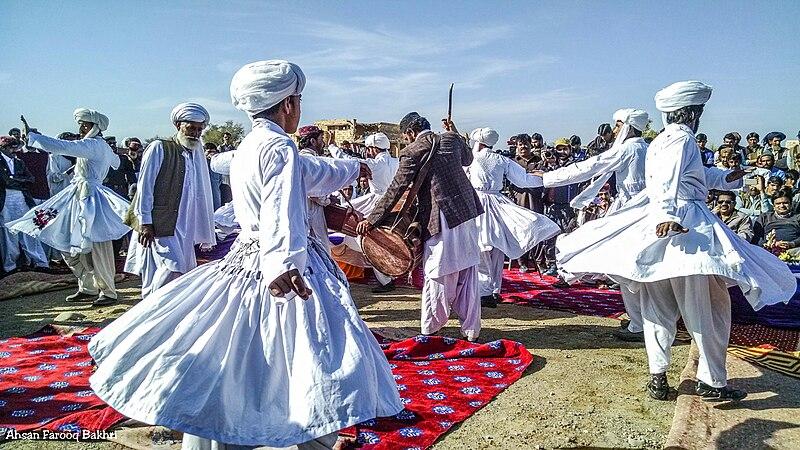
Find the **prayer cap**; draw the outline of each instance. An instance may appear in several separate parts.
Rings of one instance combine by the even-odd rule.
[[[701,82],[697,81],[683,81],[674,83],[664,88],[656,93],[655,98],[656,108],[662,112],[672,112],[687,106],[698,105],[704,105],[709,99],[712,92],[712,87]]]
[[[627,116],[623,121],[639,131],[644,131],[646,127],[649,122],[649,116],[647,112],[643,110],[639,109],[630,109]]]
[[[383,150],[388,150],[390,147],[390,140],[384,133],[380,132],[368,136],[365,140],[365,145],[368,147],[376,147]]]
[[[266,60],[247,64],[241,68],[234,74],[230,87],[231,98],[234,107],[247,113],[251,116],[269,109],[288,97],[294,95],[299,95],[304,88],[306,81],[304,73],[296,64],[283,60]]]
[[[190,102],[186,102],[176,105],[171,112],[171,121],[175,124],[182,122],[191,122],[206,123],[210,121],[210,116],[207,110],[202,106],[196,103]]]
[[[15,137],[6,135],[2,135],[1,137],[0,135],[0,147],[4,148],[7,147],[14,147],[20,144],[19,143],[19,142]]]
[[[302,137],[320,134],[322,133],[322,130],[318,127],[314,125],[308,125],[306,126],[300,127],[298,130],[298,134],[301,138]]]
[[[478,142],[492,148],[496,144],[499,139],[499,135],[497,131],[491,128],[487,127],[482,127],[474,130],[469,134],[469,138],[473,141]]]
[[[570,146],[570,142],[568,138],[564,137],[561,137],[557,139],[553,142],[554,147],[562,146],[566,146],[568,147]]]
[[[85,108],[79,108],[74,111],[74,119],[78,122],[88,122],[93,124],[100,130],[98,131],[103,131],[107,129],[109,124],[109,120],[108,117],[94,110],[89,109]]]

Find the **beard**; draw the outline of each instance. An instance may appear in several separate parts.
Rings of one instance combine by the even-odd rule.
[[[198,136],[197,138],[190,136],[185,135],[182,131],[179,130],[176,135],[177,141],[184,147],[193,151],[196,150],[202,150],[202,145],[201,140]]]

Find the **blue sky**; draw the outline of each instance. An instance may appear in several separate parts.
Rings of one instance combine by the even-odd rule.
[[[521,132],[541,132],[547,141],[576,132],[588,143],[600,122],[609,122],[614,109],[640,106],[655,116],[653,93],[671,82],[696,78],[716,87],[700,127],[716,143],[726,131],[783,131],[792,138],[800,128],[800,2],[739,1],[725,2],[567,2],[321,2],[216,2],[196,1],[38,2],[6,0],[0,18],[0,47],[4,55],[0,71],[0,132],[17,125],[20,112],[42,131],[53,134],[76,128],[70,115],[76,107],[91,107],[106,113],[112,122],[106,135],[147,137],[172,134],[168,111],[180,101],[195,100],[207,106],[215,123],[231,119],[246,123],[246,116],[231,107],[228,91],[231,76],[241,64],[262,59],[288,59],[302,66],[309,80],[304,95],[302,124],[323,118],[356,118],[362,121],[397,121],[405,113],[415,109],[435,122],[446,113],[448,83],[455,82],[454,119],[462,130],[491,125],[504,137]]]

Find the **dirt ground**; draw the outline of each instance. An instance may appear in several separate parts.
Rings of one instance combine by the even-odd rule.
[[[484,342],[504,338],[522,342],[536,358],[523,377],[473,416],[457,426],[435,444],[434,449],[615,448],[660,448],[667,439],[676,403],[651,401],[644,392],[647,368],[643,345],[620,342],[610,335],[618,321],[513,305],[501,305],[496,309],[483,309],[483,329],[479,340]],[[0,302],[0,337],[23,335],[34,331],[63,313],[73,314],[64,323],[98,323],[119,316],[138,300],[138,280],[130,280],[120,284],[121,304],[102,308],[67,305],[62,298],[72,291],[59,291]],[[365,286],[353,285],[353,292],[364,320],[372,327],[392,327],[416,331],[419,326],[419,293],[402,288],[390,294],[373,296]],[[108,442],[81,443],[67,442],[19,441],[0,444],[4,448],[27,449],[119,449],[124,447]],[[688,345],[674,347],[674,363],[669,376],[675,385],[688,353]],[[453,319],[443,331],[445,336],[459,337],[458,323]]]

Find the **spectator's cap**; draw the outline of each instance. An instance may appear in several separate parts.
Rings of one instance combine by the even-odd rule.
[[[708,140],[707,135],[703,133],[700,133],[696,135],[696,140],[698,141],[707,142]]]
[[[731,132],[733,133],[729,133],[732,135],[733,139],[737,141],[741,141],[741,135],[737,132]]]
[[[770,150],[772,149],[767,148],[762,151],[761,155],[759,155],[759,158],[763,156],[769,156],[774,158],[774,153]]]
[[[322,134],[322,130],[318,127],[314,125],[309,125],[298,128],[298,135],[301,137],[314,136]]]
[[[125,139],[124,142],[125,147],[129,147],[131,143],[135,142],[141,145],[142,144],[141,140],[137,137],[129,137]]]
[[[16,128],[11,128],[8,133],[9,135],[16,134],[21,134],[21,130],[20,129],[15,127]]]
[[[570,138],[570,144],[574,146],[580,146],[582,142],[580,137],[576,135],[572,135]]]
[[[754,132],[751,132],[747,135],[747,139],[754,138],[757,140],[761,138],[760,137],[758,133]]]
[[[766,142],[769,142],[773,140],[773,139],[777,137],[778,139],[782,141],[786,139],[786,135],[784,133],[776,131],[775,131],[768,133],[765,137]]]
[[[104,137],[104,140],[110,145],[116,145],[117,141],[115,136],[106,136],[108,137]]]
[[[598,128],[598,132],[596,133],[600,136],[602,136],[606,134],[612,133],[612,127],[607,123],[602,123]]]
[[[20,143],[15,137],[6,135],[2,135],[1,137],[0,135],[0,148],[13,148],[17,147],[21,144]]]
[[[173,124],[177,124],[183,122],[208,123],[210,120],[210,116],[207,110],[200,104],[192,102],[185,102],[177,105],[171,110],[170,118]]]
[[[556,139],[553,144],[556,148],[560,146],[564,146],[569,147],[570,145],[570,141],[568,138],[564,137],[559,137],[561,138]]]
[[[543,136],[539,133],[534,133],[530,136],[531,138],[531,140],[538,140],[544,142]]]

